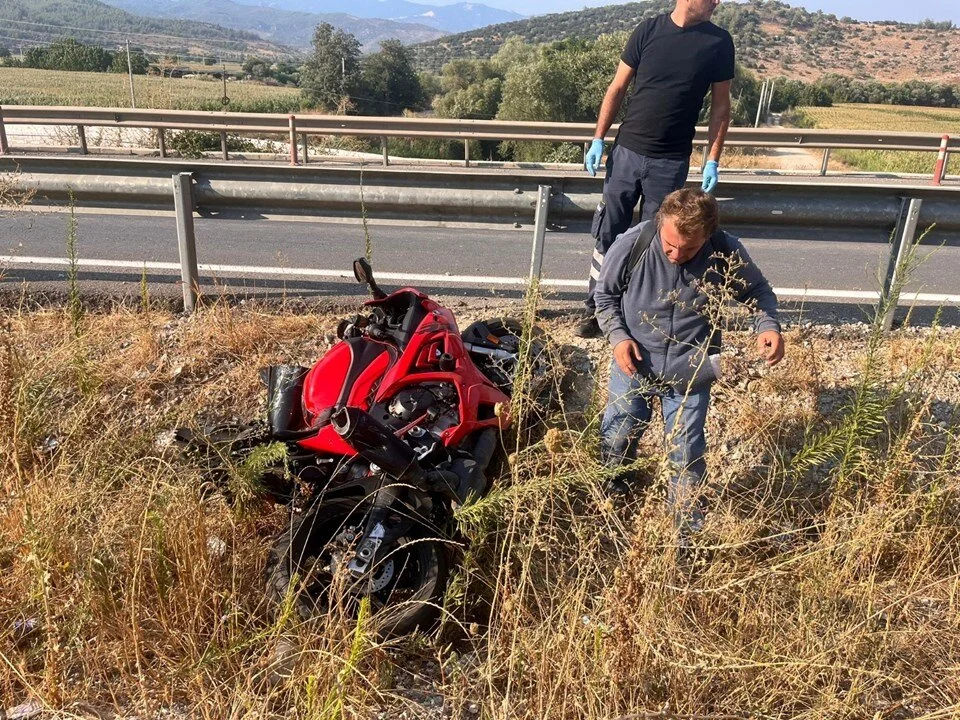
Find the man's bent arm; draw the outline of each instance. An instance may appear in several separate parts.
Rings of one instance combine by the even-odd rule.
[[[634,242],[614,242],[604,257],[594,293],[596,308],[596,317],[601,329],[613,348],[624,340],[632,339],[622,311],[622,298],[627,289],[626,274]]]
[[[604,139],[620,109],[630,83],[634,77],[635,69],[621,60],[619,64],[614,78],[608,87],[601,105],[595,130],[594,138]]]
[[[719,162],[723,150],[725,139],[730,123],[731,102],[730,97],[731,81],[712,83],[711,90],[711,109],[708,136],[709,151],[708,159]]]

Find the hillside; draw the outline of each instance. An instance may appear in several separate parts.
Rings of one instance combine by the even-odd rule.
[[[740,61],[747,67],[767,76],[784,75],[794,79],[811,80],[829,72],[865,79],[900,81],[917,78],[960,84],[960,30],[945,24],[924,23],[917,25],[888,22],[861,22],[818,12],[814,13],[778,1],[750,0],[745,3],[721,3],[714,16],[714,21],[729,30],[734,37]],[[416,54],[421,67],[437,70],[454,57],[491,57],[509,36],[518,36],[531,43],[542,43],[570,38],[593,39],[600,34],[631,31],[642,19],[664,12],[673,7],[671,0],[653,0],[643,3],[630,3],[534,17],[526,20],[495,25],[417,45]]]
[[[0,22],[3,38],[0,43],[9,47],[44,45],[54,40],[70,37],[84,43],[114,47],[129,39],[131,44],[148,51],[162,53],[193,53],[229,57],[253,54],[268,56],[290,55],[291,51],[284,46],[267,41],[252,33],[208,23],[185,20],[161,19],[133,14],[95,0],[0,0]]]
[[[448,5],[411,2],[407,0],[244,0],[252,4],[258,4],[279,9],[315,13],[333,13],[346,14],[357,18],[390,20],[429,26],[446,33],[465,31],[498,23],[503,23],[523,19],[521,14],[473,2],[460,2]]]
[[[264,39],[278,42],[300,50],[310,49],[314,29],[320,22],[326,22],[355,36],[365,52],[376,52],[380,41],[390,38],[396,38],[407,44],[432,40],[442,35],[441,31],[424,24],[372,18],[361,18],[342,13],[315,13],[280,9],[280,8],[237,3],[232,0],[109,0],[109,4],[132,13],[167,18],[215,23],[234,29],[252,32]]]

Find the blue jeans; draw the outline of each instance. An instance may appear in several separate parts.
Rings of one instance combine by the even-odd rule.
[[[593,294],[605,254],[618,236],[631,226],[636,206],[640,203],[640,222],[652,219],[667,195],[685,185],[689,168],[689,159],[647,157],[616,144],[608,154],[603,189],[603,201],[597,208],[591,229],[596,244],[592,260],[586,305],[591,312],[595,307]]]
[[[636,458],[637,445],[651,418],[651,400],[655,395],[660,397],[665,431],[665,448],[672,468],[667,490],[667,501],[681,530],[698,531],[702,525],[705,505],[702,495],[702,488],[706,474],[705,449],[705,424],[710,395],[709,387],[686,393],[674,390],[651,390],[647,381],[624,374],[614,361],[611,366],[607,404],[601,424],[601,452],[603,462],[610,468],[632,463]]]

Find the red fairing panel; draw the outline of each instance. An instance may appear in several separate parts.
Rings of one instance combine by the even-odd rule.
[[[460,424],[445,431],[440,435],[446,447],[456,446],[472,433],[487,427],[507,428],[510,423],[508,412],[510,400],[477,369],[464,346],[453,313],[427,299],[423,305],[430,311],[420,324],[403,354],[395,365],[387,371],[377,395],[377,401],[382,402],[406,386],[427,382],[449,382],[456,387],[459,399]],[[437,347],[456,358],[456,366],[453,372],[440,372],[436,351]],[[432,354],[432,368],[424,369],[424,358]],[[499,417],[492,415],[493,407],[499,404],[503,410]],[[485,405],[484,420],[478,420]]]
[[[332,408],[347,405],[367,410],[384,374],[396,356],[394,349],[389,345],[364,338],[357,338],[337,343],[309,372],[304,381],[303,400],[304,414],[309,424],[322,426],[317,435],[300,441],[299,446],[316,452],[354,456],[356,451],[338,435],[329,423],[329,415]]]
[[[337,343],[308,373],[304,381],[303,404],[305,418],[310,425],[321,427],[317,435],[298,442],[301,447],[321,454],[354,456],[357,452],[337,434],[329,423],[331,409],[347,405],[368,411],[373,402],[383,402],[407,386],[427,382],[450,382],[458,392],[460,424],[443,431],[440,438],[447,447],[455,446],[477,430],[490,427],[509,427],[509,399],[476,368],[464,346],[453,313],[416,291],[406,288],[395,293],[413,292],[419,298],[426,313],[399,358],[393,345],[366,338],[354,338]],[[439,355],[446,352],[455,359],[455,370],[447,372],[439,370]],[[498,416],[493,415],[495,405],[501,405],[502,411]],[[388,299],[365,302],[370,306],[382,303]]]

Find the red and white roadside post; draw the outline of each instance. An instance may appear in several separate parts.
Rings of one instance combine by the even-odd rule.
[[[946,160],[949,140],[949,135],[943,134],[934,171],[932,184],[937,185],[941,185],[942,179],[944,175],[944,168]]]

